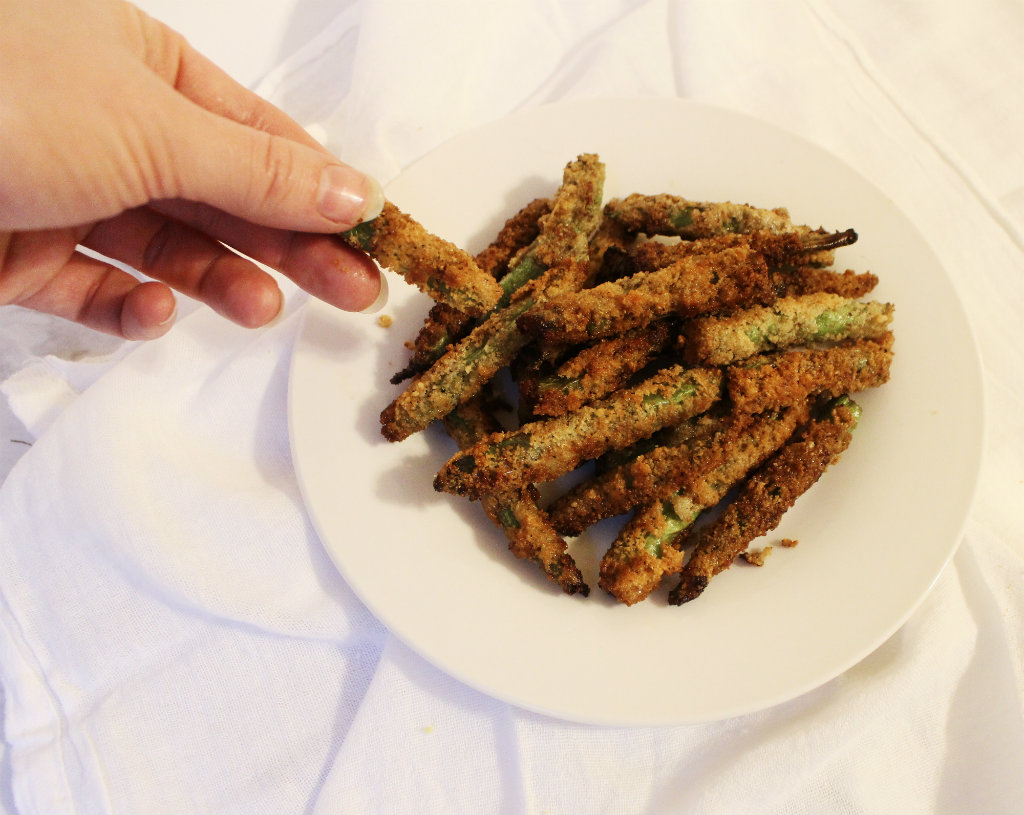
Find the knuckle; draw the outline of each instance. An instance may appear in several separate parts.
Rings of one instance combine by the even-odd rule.
[[[262,208],[275,208],[288,199],[294,186],[295,160],[287,141],[264,133],[254,158],[253,172],[251,176],[253,202]]]

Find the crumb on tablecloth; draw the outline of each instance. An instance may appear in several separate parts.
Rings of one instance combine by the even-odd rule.
[[[741,553],[741,557],[749,564],[760,567],[764,565],[766,558],[771,554],[773,546],[767,545],[759,550],[749,550]]]

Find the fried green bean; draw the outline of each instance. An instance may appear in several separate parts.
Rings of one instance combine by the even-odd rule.
[[[651,235],[677,236],[689,239],[704,238],[722,234],[749,232],[758,230],[776,233],[794,232],[809,229],[794,224],[785,208],[761,209],[747,205],[728,202],[714,202],[692,201],[676,195],[666,194],[647,195],[636,193],[623,198],[610,201],[605,207],[605,215],[618,221],[631,231]]]
[[[395,272],[437,301],[446,303],[460,311],[478,316],[486,313],[496,306],[502,295],[502,289],[492,276],[482,271],[471,256],[453,244],[431,233],[418,222],[390,202],[386,202],[380,215],[339,235],[342,241],[369,254],[378,264]]]
[[[669,602],[676,605],[691,601],[701,595],[715,575],[728,568],[753,540],[775,528],[785,513],[847,449],[860,416],[860,407],[846,396],[832,402],[825,416],[812,420],[807,429],[798,439],[788,443],[744,483],[735,499],[715,521],[683,545],[693,544],[691,555],[682,568],[680,582],[670,593]]]
[[[669,266],[650,272],[639,272],[631,277],[609,282],[550,300],[520,319],[520,328],[549,342],[587,342],[645,326],[658,319],[675,314],[686,316],[750,302],[767,303],[773,299],[768,268],[760,254],[748,248],[737,247],[705,255],[687,256]]]
[[[729,366],[726,370],[727,391],[736,410],[753,413],[802,401],[811,396],[835,396],[852,393],[883,385],[889,378],[892,359],[893,334],[889,331],[877,340],[858,340],[823,349],[802,349],[755,356],[742,363]]]
[[[696,465],[682,488],[668,495],[660,495],[639,505],[630,520],[624,525],[601,560],[599,586],[628,606],[641,601],[657,588],[664,576],[680,572],[683,560],[682,535],[704,511],[718,504],[732,488],[785,444],[800,424],[807,419],[808,410],[805,404],[741,419],[735,416],[730,427],[715,437],[719,439],[718,458],[708,454],[705,463]]]
[[[540,233],[530,246],[511,262],[510,271],[501,281],[508,299],[503,295],[499,307],[416,378],[381,414],[382,434],[391,441],[399,441],[424,428],[473,395],[503,367],[508,365],[529,339],[517,326],[517,318],[547,298],[578,289],[589,278],[589,238],[597,230],[601,216],[604,167],[595,155],[585,154],[568,164],[563,173],[563,182],[553,199],[551,211],[540,219]]]
[[[623,386],[659,353],[667,348],[676,335],[675,324],[663,320],[646,327],[603,340],[582,349],[556,369],[552,374],[537,381],[533,389],[532,411],[535,416],[560,416],[603,397]]]
[[[713,251],[681,254],[677,260],[648,272],[643,271],[554,299],[519,319],[522,329],[549,342],[586,342],[645,326],[658,319],[674,314],[685,317],[743,305],[771,303],[777,296],[770,268],[802,252],[848,244],[858,239],[853,229],[838,233],[813,232],[777,235],[760,232],[733,239],[712,241]]]
[[[691,472],[708,472],[720,463],[723,441],[737,433],[736,426],[749,424],[750,418],[741,414],[724,416],[711,411],[687,421],[689,432],[677,443],[659,445],[579,483],[554,500],[548,508],[553,525],[562,534],[575,537],[591,525],[603,519],[626,513],[637,506],[664,498],[679,490]]]
[[[850,229],[839,232],[826,232],[820,229],[778,234],[763,230],[670,242],[656,240],[636,241],[630,246],[628,253],[636,265],[638,271],[652,271],[670,265],[686,256],[706,254],[740,246],[751,248],[762,253],[770,266],[786,264],[811,265],[815,268],[834,259],[834,249],[854,244],[858,239],[857,231]]]
[[[874,301],[862,302],[823,292],[781,298],[770,305],[742,307],[724,316],[705,316],[690,320],[683,329],[686,339],[684,357],[692,364],[727,365],[760,353],[799,344],[878,337],[888,331],[895,310],[891,304]]]
[[[834,269],[811,266],[801,263],[796,265],[787,264],[773,269],[772,274],[776,282],[776,287],[781,296],[796,296],[822,292],[838,295],[850,299],[856,299],[864,297],[878,285],[878,277],[874,273],[849,270],[841,272]]]
[[[485,513],[504,534],[509,544],[509,549],[516,557],[535,563],[547,578],[559,586],[565,594],[587,596],[589,589],[576,563],[568,551],[566,541],[553,529],[546,512],[539,506],[539,493],[534,485],[527,485],[512,490],[484,495],[480,502]],[[468,447],[487,435],[501,430],[500,426],[479,395],[459,406],[444,419],[445,427],[461,449]]]
[[[550,211],[538,219],[539,232],[535,239],[510,260],[508,271],[501,279],[503,295],[498,304],[499,309],[509,302],[514,292],[552,267],[568,259],[581,260],[589,255],[591,237],[597,230],[602,219],[601,207],[606,168],[595,154],[582,154],[564,167],[562,182],[551,200]]]
[[[398,384],[426,370],[454,343],[468,334],[476,324],[474,317],[446,303],[436,303],[430,310],[415,339],[407,344],[412,352],[408,365],[390,378],[391,384]],[[509,263],[518,252],[533,242],[539,233],[539,218],[551,211],[551,201],[546,198],[536,198],[507,220],[491,244],[473,258],[482,271],[501,281],[508,271]]]
[[[588,272],[586,262],[568,263],[549,268],[541,277],[529,282],[518,291],[506,307],[493,313],[465,337],[446,351],[429,369],[413,380],[405,390],[383,410],[380,417],[382,434],[390,441],[400,441],[448,414],[459,404],[474,395],[503,367],[508,365],[529,339],[517,326],[516,319],[551,293],[559,293],[582,285]]]
[[[451,458],[441,469],[434,481],[435,489],[476,498],[485,493],[510,489],[526,483],[551,481],[572,470],[585,460],[597,457],[607,449],[624,447],[667,425],[677,423],[705,411],[720,398],[722,372],[711,369],[688,369],[675,365],[657,373],[637,386],[618,391],[605,399],[565,416],[538,420],[524,425],[517,430],[493,435]]]
[[[539,197],[530,201],[505,221],[498,233],[488,246],[477,254],[474,258],[480,268],[500,281],[506,276],[514,259],[524,248],[531,245],[539,236],[541,229],[541,219],[552,211],[552,199],[544,197]]]

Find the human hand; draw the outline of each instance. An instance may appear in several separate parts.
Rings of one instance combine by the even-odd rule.
[[[0,0],[0,304],[15,304],[56,315],[129,339],[151,339],[166,333],[176,316],[173,289],[202,301],[227,318],[249,327],[264,325],[280,312],[283,296],[272,277],[225,245],[286,275],[312,294],[344,310],[363,310],[387,291],[373,261],[329,236],[378,214],[384,198],[377,183],[335,159],[284,113],[241,86],[190,47],[181,36],[122,0]],[[79,245],[132,267],[152,279],[141,281],[113,265],[79,251]]]

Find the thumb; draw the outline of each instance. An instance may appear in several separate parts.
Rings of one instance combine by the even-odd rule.
[[[339,232],[379,215],[385,198],[377,181],[323,151],[215,114],[172,92],[177,108],[160,137],[163,147],[160,153],[166,166],[153,168],[162,181],[156,182],[162,197],[179,198],[206,204],[251,222],[280,229],[313,232]]]

